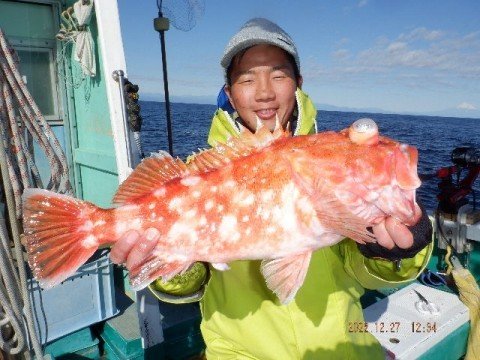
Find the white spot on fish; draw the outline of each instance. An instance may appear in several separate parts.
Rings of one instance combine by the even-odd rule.
[[[313,214],[316,212],[313,205],[309,199],[305,197],[301,197],[301,198],[297,200],[297,208],[304,214]]]
[[[178,243],[180,241],[184,242],[189,240],[191,242],[196,242],[198,239],[197,233],[192,228],[191,224],[180,221],[176,221],[172,226],[169,231],[167,235],[167,242],[174,244]]]
[[[201,192],[197,190],[196,190],[192,192],[192,196],[195,198],[199,198],[201,196]]]
[[[261,196],[261,199],[265,202],[269,202],[273,200],[274,196],[274,191],[272,190],[266,190],[268,191],[263,191],[260,196]]]
[[[263,184],[264,184],[268,181],[264,178],[263,178],[259,181]]]
[[[166,188],[164,187],[162,187],[158,189],[152,194],[156,197],[161,197],[165,196],[166,192]]]
[[[255,200],[255,198],[253,194],[249,194],[249,195],[239,201],[238,200],[238,205],[244,207],[249,206],[253,204]]]
[[[182,185],[187,186],[192,186],[196,185],[200,182],[201,178],[198,176],[189,176],[184,178],[180,181]]]
[[[178,197],[174,197],[169,203],[168,208],[170,210],[175,210],[179,211],[180,209],[180,207],[183,201],[182,198]]]
[[[269,219],[271,215],[271,211],[267,209],[264,209],[264,211],[262,211],[260,215],[263,220],[265,221]]]
[[[207,220],[205,216],[203,215],[202,215],[199,220],[199,225],[202,226],[203,226],[207,224]]]
[[[133,219],[130,223],[130,226],[133,228],[137,230],[141,228],[142,223],[141,219],[137,218]]]
[[[156,205],[154,204],[156,203],[150,203],[148,207],[150,210],[154,209]]]
[[[210,189],[210,191],[214,193],[217,192],[218,188],[217,186],[211,186]]]
[[[194,209],[191,209],[184,213],[185,218],[190,219],[195,217],[197,213],[198,212]]]
[[[205,203],[205,207],[204,205],[206,211],[207,211],[211,210],[214,206],[215,204],[213,200],[209,200]]]
[[[217,211],[220,212],[222,212],[224,208],[224,206],[220,204],[217,206]]]
[[[250,227],[246,229],[245,232],[248,237],[251,233],[252,231],[252,230]]]
[[[232,215],[227,215],[222,218],[219,229],[219,231],[223,233],[229,233],[233,231],[236,231],[237,222],[236,218]]]
[[[93,235],[88,235],[82,242],[82,246],[86,248],[90,248],[98,246],[98,242],[95,236]]]
[[[226,187],[234,188],[237,185],[235,181],[231,180],[229,180],[225,182],[224,185]]]
[[[276,232],[276,228],[272,226],[270,226],[266,228],[266,233],[268,234],[272,234]]]
[[[250,218],[248,217],[250,216],[247,215],[243,216],[242,221],[243,222],[248,222]]]
[[[298,191],[293,183],[288,183],[283,189],[281,195],[281,202],[282,206],[281,208],[281,216],[282,220],[279,225],[288,233],[294,233],[298,230],[297,217],[295,203],[299,196]]]
[[[78,228],[78,231],[83,232],[88,232],[92,230],[93,228],[93,222],[88,220],[83,225]]]
[[[232,243],[236,242],[240,240],[241,236],[239,232],[235,232],[237,233],[234,233],[231,237],[229,242]]]
[[[103,220],[99,220],[95,222],[94,225],[95,227],[104,225],[106,222]]]
[[[116,234],[122,234],[126,232],[128,228],[127,223],[125,222],[120,222],[122,221],[118,222],[117,221],[115,228]]]
[[[149,217],[151,220],[155,220],[156,218],[156,214],[157,213],[153,212],[149,215]]]

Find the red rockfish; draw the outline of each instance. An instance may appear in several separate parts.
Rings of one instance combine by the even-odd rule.
[[[24,241],[28,254],[28,262],[40,284],[47,288],[59,283],[75,272],[100,246],[112,245],[131,228],[142,232],[154,226],[161,234],[159,242],[146,260],[129,272],[133,289],[143,288],[160,276],[166,280],[186,270],[194,262],[208,262],[218,269],[228,269],[227,263],[236,260],[263,259],[261,270],[269,287],[284,304],[290,301],[303,283],[312,252],[319,248],[332,245],[348,237],[360,243],[376,241],[369,228],[391,216],[407,225],[415,224],[422,213],[415,201],[415,190],[421,185],[417,173],[417,149],[379,135],[377,125],[371,119],[360,119],[349,128],[340,132],[325,132],[312,135],[292,137],[279,127],[271,133],[266,127],[259,128],[255,134],[243,128],[240,135],[196,155],[187,164],[164,153],[145,159],[121,185],[113,200],[117,208],[102,209],[89,202],[39,189],[26,189],[24,195]]]

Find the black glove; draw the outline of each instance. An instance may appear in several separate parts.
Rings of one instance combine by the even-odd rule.
[[[433,229],[426,210],[422,204],[417,199],[417,203],[420,207],[422,211],[422,216],[416,225],[407,228],[413,233],[413,244],[410,248],[402,249],[395,245],[393,249],[388,249],[382,246],[377,243],[357,244],[360,252],[367,258],[380,258],[395,261],[405,258],[412,258],[432,241],[432,233]]]

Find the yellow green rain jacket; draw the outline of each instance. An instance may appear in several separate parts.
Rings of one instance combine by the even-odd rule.
[[[380,359],[385,357],[380,345],[372,335],[362,330],[363,314],[359,299],[366,289],[397,286],[415,278],[427,264],[431,251],[431,244],[413,258],[403,260],[400,271],[396,272],[394,265],[391,261],[365,258],[351,239],[345,239],[336,245],[320,249],[313,253],[305,281],[292,302],[287,305],[281,305],[275,295],[268,289],[260,272],[260,261],[238,261],[229,264],[230,269],[222,272],[211,268],[211,275],[200,304],[203,317],[201,329],[207,348],[207,359],[275,359]],[[316,131],[316,109],[307,95],[298,89],[296,93],[298,112],[298,119],[294,134],[310,134]],[[214,116],[208,140],[210,144],[225,141],[229,135],[238,135],[238,130],[231,117],[219,108]]]

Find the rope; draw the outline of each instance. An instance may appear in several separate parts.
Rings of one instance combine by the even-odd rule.
[[[96,64],[94,54],[94,44],[92,36],[88,26],[92,15],[93,7],[93,0],[88,2],[78,1],[61,13],[61,18],[62,22],[60,26],[60,30],[56,36],[58,40],[63,41],[67,44],[73,44],[74,50],[75,50],[74,55],[75,60],[78,61],[82,69],[83,75],[82,80],[86,77],[96,77]]]
[[[46,189],[62,193],[73,194],[73,190],[69,178],[67,160],[58,140],[33,99],[22,79],[12,55],[12,51],[7,42],[3,33],[0,28],[0,80],[3,84],[2,89],[3,101],[0,101],[0,105],[3,109],[0,114],[8,119],[9,125],[8,131],[13,138],[14,144],[13,152],[16,157],[23,188],[31,187],[31,183],[27,163],[34,163],[32,154],[24,155],[30,152],[22,139],[22,134],[18,126],[19,119],[46,155],[51,170],[50,179]],[[18,190],[19,186],[14,186],[17,219],[21,217],[21,194]],[[37,186],[40,179],[37,168],[32,166],[31,172]],[[19,118],[15,116],[14,99],[19,106]],[[8,135],[6,129],[4,129],[4,136]],[[12,152],[12,149],[6,149],[7,153]],[[12,181],[14,176],[11,174]]]
[[[17,260],[18,278],[13,275],[6,262],[2,261],[0,265],[1,276],[5,284],[12,284],[12,279],[8,278],[13,276],[18,289],[13,288],[8,290],[10,297],[4,296],[3,291],[0,297],[0,302],[6,314],[5,321],[9,322],[15,332],[14,338],[18,342],[16,347],[12,348],[10,342],[4,341],[0,345],[3,345],[2,350],[9,351],[13,354],[22,351],[25,346],[25,338],[24,333],[26,332],[20,325],[23,321],[19,322],[17,317],[15,317],[15,311],[10,311],[14,303],[19,304],[23,304],[31,342],[35,355],[39,359],[43,359],[43,353],[35,332],[32,313],[28,295],[25,265],[23,258],[23,253],[20,242],[19,227],[18,221],[13,211],[8,211],[11,228],[12,237],[14,242],[15,256]],[[0,167],[7,206],[8,210],[15,208],[15,200],[13,194],[13,189],[9,181],[9,174],[7,174],[6,157],[6,152],[3,146],[0,146]],[[12,302],[10,298],[15,297],[15,291],[21,295],[22,302]],[[2,249],[2,255],[7,256],[7,249]],[[2,239],[2,243],[7,242],[9,237]],[[12,261],[12,256],[8,256],[9,260]]]
[[[0,300],[3,310],[2,319],[0,322],[0,327],[12,326],[13,335],[6,338],[2,335],[0,338],[0,347],[5,351],[11,354],[18,354],[25,347],[25,341],[23,325],[22,310],[20,306],[22,303],[21,295],[18,288],[19,281],[10,253],[9,240],[4,221],[1,222],[0,229],[1,248],[0,251],[1,261],[0,266],[2,274],[14,274],[14,276],[8,276],[2,277],[3,283],[0,284]]]
[[[470,326],[470,331],[467,346],[467,351],[465,356],[465,360],[471,360],[480,359],[480,289],[475,279],[470,271],[462,266],[460,262],[457,258],[452,258],[452,262],[453,266],[452,275],[459,292],[460,300],[469,308]]]
[[[45,155],[50,167],[50,178],[46,188],[61,193],[73,194],[66,157],[58,140],[37,106],[22,79],[13,52],[0,28],[0,167],[7,206],[11,235],[16,263],[14,263],[9,235],[5,224],[0,224],[0,318],[0,327],[11,330],[8,338],[3,338],[4,332],[0,333],[0,348],[13,355],[18,354],[26,347],[26,334],[28,333],[31,345],[37,359],[43,359],[43,352],[35,331],[34,320],[30,302],[24,256],[20,239],[21,228],[18,220],[22,215],[22,201],[21,196],[23,189],[34,186],[43,188],[43,183],[38,169],[35,164],[32,146],[28,146],[35,140]],[[28,359],[30,355],[28,351],[24,354]]]
[[[9,179],[13,189],[14,196],[17,200],[21,197],[21,193],[20,180],[18,176],[17,172],[14,166],[14,162],[9,152],[5,152],[6,162],[6,167],[7,165]],[[3,121],[0,121],[0,135],[3,142],[3,148],[8,150],[9,146],[9,138],[7,135],[7,130],[4,125]],[[0,116],[3,120],[7,118],[6,112],[6,108],[3,103],[3,98],[4,97],[0,96]],[[16,214],[19,215],[21,212],[21,205],[19,201],[15,201],[14,205]]]

